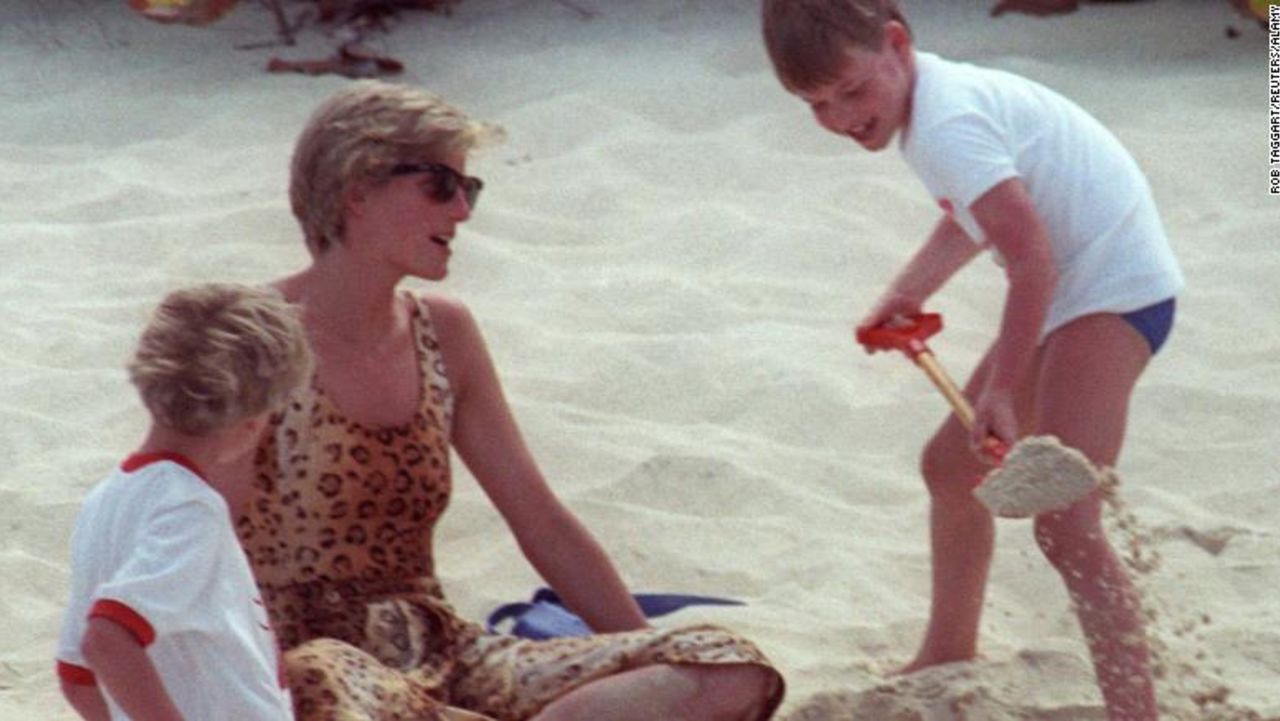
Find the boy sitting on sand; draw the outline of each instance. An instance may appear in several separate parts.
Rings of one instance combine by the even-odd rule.
[[[311,355],[295,309],[274,293],[240,286],[212,284],[172,293],[162,302],[142,336],[128,372],[153,420],[141,447],[87,494],[72,537],[71,595],[59,643],[57,669],[65,697],[84,719],[235,719],[239,721],[291,720],[290,696],[283,687],[275,643],[251,573],[230,521],[245,497],[251,474],[225,471],[255,446],[269,415],[311,370]]]
[[[1114,136],[1079,107],[1041,85],[1011,74],[954,62],[914,49],[910,29],[895,0],[764,0],[763,35],[777,75],[785,88],[808,103],[819,125],[876,152],[898,138],[901,152],[945,213],[929,237],[859,326],[866,329],[921,310],[923,303],[978,252],[989,248],[1004,267],[1009,283],[998,335],[964,388],[977,410],[972,434],[950,416],[923,450],[922,470],[931,495],[932,607],[922,647],[902,672],[973,658],[994,539],[994,519],[971,492],[988,467],[977,450],[990,434],[1010,445],[1026,433],[1055,435],[1099,466],[1114,466],[1122,444],[1129,398],[1138,378],[1171,329],[1175,296],[1183,282],[1143,174]],[[1066,584],[1090,648],[1109,719],[1133,721],[1157,719],[1150,661],[1138,600],[1127,574],[1103,535],[1098,492],[1064,511],[1035,518],[1035,539]]]

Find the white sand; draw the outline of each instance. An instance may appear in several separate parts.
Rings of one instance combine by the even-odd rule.
[[[870,155],[821,131],[772,78],[759,43],[755,0],[575,0],[592,19],[555,0],[466,0],[452,17],[418,16],[384,41],[417,80],[509,130],[510,140],[470,166],[489,183],[479,211],[460,236],[446,290],[467,299],[483,323],[526,435],[553,483],[611,550],[635,588],[735,595],[748,607],[680,612],[670,622],[715,619],[755,637],[790,678],[786,713],[800,718],[1101,720],[1083,643],[1060,585],[1033,545],[1027,522],[1003,522],[984,625],[983,660],[890,684],[881,674],[913,654],[928,606],[925,495],[915,471],[917,450],[947,409],[910,364],[861,354],[849,329],[937,217],[932,203],[895,154]],[[52,676],[52,654],[66,587],[68,530],[85,489],[137,442],[143,419],[120,368],[148,308],[171,286],[213,279],[264,282],[305,261],[284,196],[288,152],[305,115],[344,79],[270,76],[260,70],[273,51],[295,58],[322,53],[326,41],[311,34],[300,51],[238,50],[234,46],[270,37],[267,14],[250,1],[208,30],[157,26],[129,16],[123,1],[9,0],[0,5],[0,312],[0,456],[0,719],[72,719]],[[1159,562],[1143,578],[1169,671],[1160,688],[1175,720],[1211,718],[1190,699],[1222,685],[1257,718],[1280,718],[1280,484],[1276,448],[1280,441],[1279,200],[1265,196],[1265,37],[1208,0],[1089,5],[1069,18],[987,20],[985,1],[907,0],[921,47],[1031,75],[1072,96],[1114,129],[1146,169],[1190,281],[1172,342],[1149,371],[1133,407],[1129,448],[1121,463],[1130,537]],[[472,616],[529,592],[537,581],[463,469],[456,501],[440,532],[441,570],[452,598]],[[981,259],[936,300],[949,326],[933,347],[960,376],[993,334],[1003,281],[993,264]],[[807,700],[824,692],[834,713],[804,712]],[[1228,22],[1245,30],[1235,41],[1223,35]]]

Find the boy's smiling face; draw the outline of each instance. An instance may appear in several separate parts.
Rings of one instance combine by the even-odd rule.
[[[880,50],[851,48],[846,51],[844,59],[833,80],[812,90],[795,93],[809,104],[818,123],[833,133],[849,137],[871,152],[885,148],[897,133],[907,127],[910,117],[911,96],[914,80],[914,59],[909,34],[901,24],[891,21],[885,27],[884,41]]]

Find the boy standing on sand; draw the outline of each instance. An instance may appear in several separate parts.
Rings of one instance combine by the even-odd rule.
[[[311,354],[295,310],[274,292],[240,286],[211,284],[169,294],[157,309],[129,366],[129,374],[153,420],[140,449],[88,493],[72,537],[71,595],[59,643],[57,669],[64,695],[84,719],[235,719],[239,721],[282,721],[293,717],[267,615],[231,522],[246,496],[251,474],[225,471],[254,448],[270,413],[311,371]]]
[[[922,471],[931,495],[932,601],[928,628],[918,653],[902,672],[973,658],[994,539],[994,519],[970,492],[988,467],[975,449],[991,434],[1010,445],[1025,433],[1054,434],[1101,466],[1114,466],[1122,446],[1129,398],[1140,375],[1169,332],[1182,275],[1170,249],[1147,182],[1129,154],[1102,125],[1070,101],[1036,83],[1008,73],[953,62],[914,49],[908,24],[894,0],[763,0],[763,35],[781,84],[810,105],[818,124],[873,151],[885,149],[896,136],[903,156],[944,211],[942,219],[859,326],[868,328],[920,311],[924,302],[981,250],[989,248],[1004,267],[1009,284],[998,335],[964,388],[977,410],[972,435],[950,416],[923,451]],[[1137,594],[1101,528],[1101,501],[1097,493],[1067,510],[1035,518],[1035,539],[1067,586],[1090,649],[1110,720],[1153,720],[1158,718],[1149,656]]]

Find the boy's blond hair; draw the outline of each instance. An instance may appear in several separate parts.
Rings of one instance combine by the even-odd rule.
[[[885,24],[895,20],[910,32],[910,27],[901,11],[897,0],[764,0],[762,8],[762,27],[766,47],[778,78],[787,89],[793,92],[812,91],[834,80],[849,49],[861,49],[875,52],[883,49]]]
[[[421,88],[372,80],[352,82],[320,105],[313,113],[295,145],[291,168],[290,197],[292,211],[302,226],[310,252],[320,254],[342,239],[344,204],[349,192],[362,186],[376,186],[387,181],[392,167],[399,163],[439,161],[449,154],[466,152],[502,137],[501,127],[473,120],[439,97]]]
[[[127,372],[156,424],[188,435],[201,436],[277,408],[298,385],[311,376],[312,357],[297,310],[274,291],[235,284],[206,284],[172,292],[160,303],[144,331]]]

